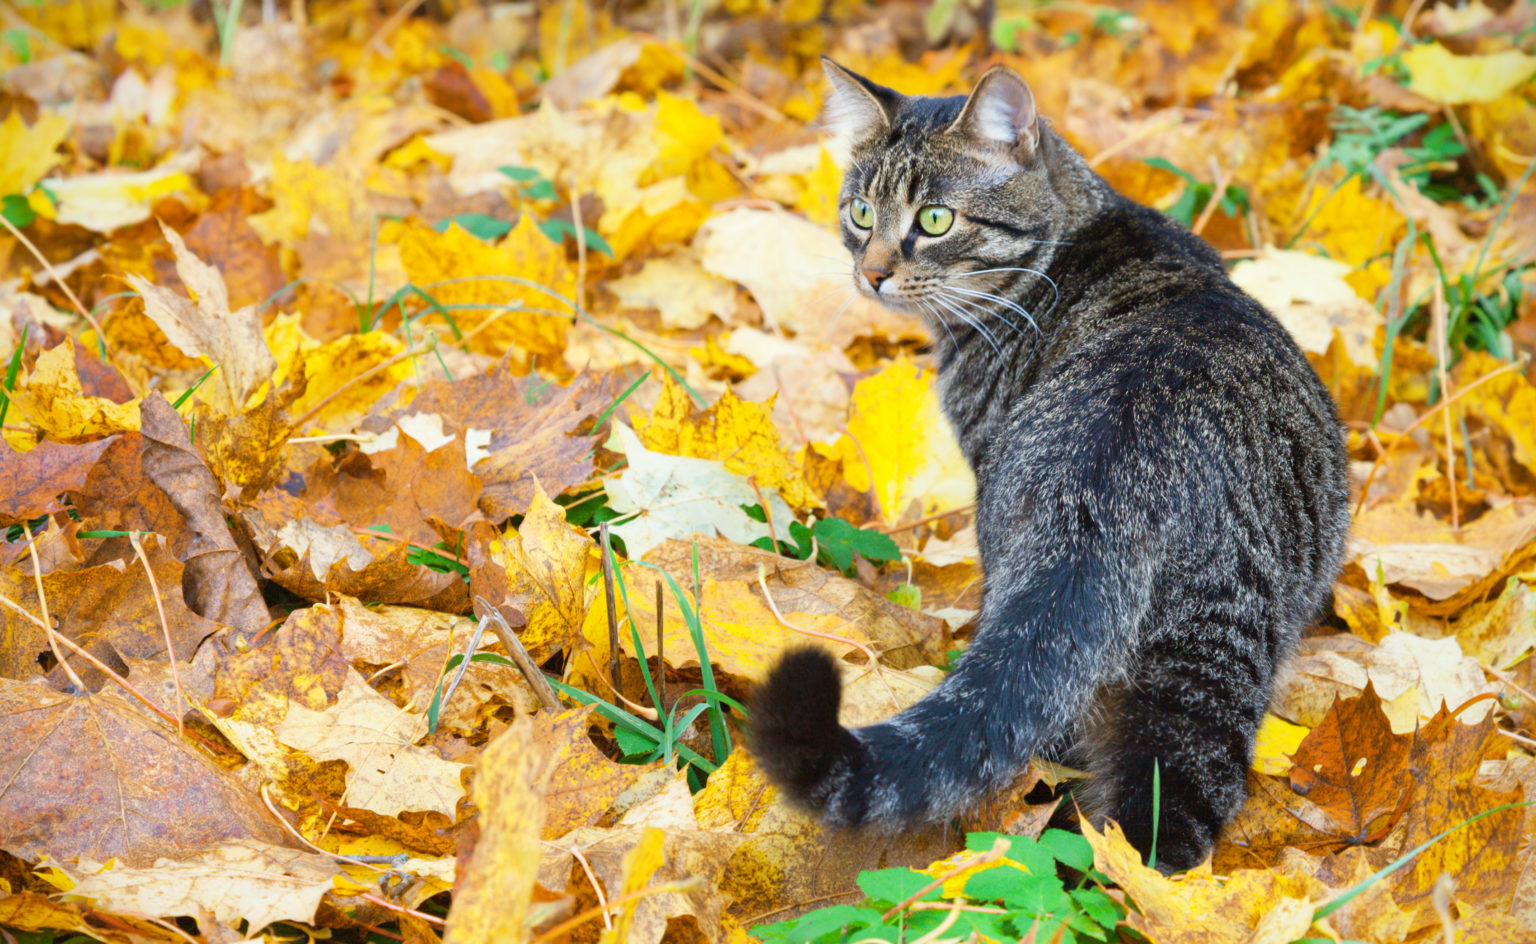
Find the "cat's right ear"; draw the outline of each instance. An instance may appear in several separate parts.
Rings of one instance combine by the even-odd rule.
[[[831,87],[820,116],[820,124],[832,137],[841,150],[851,150],[852,146],[888,128],[894,111],[900,103],[901,95],[893,90],[872,82],[845,69],[824,55],[821,61]]]

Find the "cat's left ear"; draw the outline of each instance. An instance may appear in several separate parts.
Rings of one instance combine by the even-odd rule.
[[[951,132],[960,133],[988,144],[1005,148],[1022,158],[1034,153],[1039,141],[1039,128],[1033,96],[1026,82],[1010,68],[1000,65],[992,68],[982,77],[968,98],[960,115],[950,127]]]

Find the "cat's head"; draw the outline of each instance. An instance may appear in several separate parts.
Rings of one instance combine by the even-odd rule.
[[[1034,278],[1020,269],[1043,269],[1075,210],[1073,193],[1063,193],[1063,181],[1077,182],[1079,174],[1053,172],[1071,151],[1040,124],[1029,87],[1017,73],[1001,65],[984,74],[970,95],[941,98],[903,95],[822,59],[832,88],[821,117],[846,170],[838,208],[843,239],[853,256],[855,285],[862,293],[894,309],[916,313],[941,326],[976,321],[1007,332],[996,318],[1023,321],[1000,302],[981,296],[1016,297],[1020,278]]]

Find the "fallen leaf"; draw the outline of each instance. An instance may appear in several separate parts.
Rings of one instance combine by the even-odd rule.
[[[43,593],[56,629],[85,647],[103,641],[120,656],[132,658],[164,657],[169,643],[180,661],[189,660],[202,641],[221,626],[191,610],[183,597],[183,569],[153,535],[143,540],[144,551],[159,588],[157,596],[141,563],[133,558],[75,570],[59,570],[42,576]],[[41,673],[37,657],[50,648],[42,631],[7,607],[0,614],[0,675],[21,680]],[[32,613],[40,613],[36,585],[29,574],[0,571],[0,586],[11,584],[5,595]]]
[[[894,525],[914,502],[918,502],[923,514],[960,507],[974,499],[975,483],[939,405],[933,374],[899,358],[878,373],[859,382],[852,395],[851,413],[845,433],[829,454],[843,462],[848,481],[858,490],[872,489],[878,497],[883,518]]]
[[[176,231],[162,225],[162,231],[176,255],[177,270],[194,299],[192,303],[173,292],[131,274],[126,278],[144,300],[145,311],[176,347],[191,357],[206,356],[218,369],[213,389],[223,391],[224,397],[213,400],[225,414],[232,415],[240,411],[257,386],[270,379],[277,365],[262,336],[260,318],[253,305],[232,312],[225,282],[219,271],[191,254]]]
[[[581,852],[607,890],[609,901],[618,896],[629,878],[644,884],[643,873],[648,868],[651,887],[667,885],[682,886],[677,890],[648,894],[636,901],[628,917],[628,940],[637,944],[659,944],[667,932],[670,918],[690,919],[704,941],[722,940],[722,920],[727,899],[721,890],[722,874],[733,850],[742,843],[742,837],[728,833],[673,831],[665,833],[645,827],[602,829],[583,827],[547,844],[539,872],[541,884],[563,886],[574,858],[573,849]],[[631,864],[630,854],[650,836],[661,835],[660,849],[648,849],[641,861]]]
[[[631,308],[654,308],[658,310],[664,327],[681,329],[702,328],[713,316],[728,324],[737,308],[736,291],[731,283],[709,273],[694,259],[682,253],[648,260],[638,273],[610,282],[608,286],[618,297],[622,305]]]
[[[84,861],[68,898],[92,901],[100,909],[163,916],[185,915],[205,922],[211,920],[232,928],[244,921],[254,931],[279,921],[313,922],[323,897],[334,889],[333,880],[343,873],[330,856],[276,846],[256,840],[227,841],[189,858],[162,857],[146,867],[94,866],[99,871],[89,872]]]
[[[63,694],[41,685],[0,679],[0,741],[15,748],[0,757],[0,848],[23,859],[116,858],[132,868],[151,867],[159,858],[186,855],[227,840],[249,839],[274,844],[286,843],[286,833],[271,817],[258,795],[218,764],[180,738],[172,726],[130,704],[114,691],[79,695]]]
[[[544,837],[553,840],[580,826],[591,825],[626,788],[654,767],[614,763],[596,749],[587,734],[591,705],[555,713],[544,711],[534,717],[534,741],[550,760],[555,770],[546,787]]]
[[[794,508],[819,508],[823,506],[797,466],[784,451],[771,417],[774,402],[757,403],[740,399],[728,388],[707,410],[698,410],[685,390],[668,376],[664,380],[664,388],[649,418],[635,417],[635,431],[647,449],[666,454],[722,461],[726,469],[749,479],[764,489],[774,489]]]
[[[628,465],[620,477],[604,480],[610,508],[628,517],[612,525],[612,531],[624,540],[629,556],[638,558],[667,538],[684,538],[695,533],[720,534],[743,545],[775,533],[788,537],[793,515],[781,497],[771,489],[755,488],[717,461],[663,455],[646,449],[628,426],[616,422],[606,447],[627,457]],[[741,508],[766,502],[773,526],[754,520]]]
[[[60,161],[55,151],[68,135],[72,123],[65,115],[53,113],[40,114],[30,127],[24,122],[20,111],[13,110],[0,125],[0,136],[9,144],[0,158],[0,195],[23,194]]]
[[[564,509],[553,502],[535,482],[535,494],[519,528],[509,528],[500,539],[489,543],[488,558],[502,567],[506,584],[499,594],[487,598],[495,606],[509,606],[523,614],[524,622],[517,635],[536,662],[542,662],[580,639],[582,622],[587,611],[587,590],[585,579],[594,544],[585,532],[566,523]]]
[[[7,527],[61,510],[60,496],[81,487],[102,453],[115,440],[107,438],[90,443],[77,445],[60,445],[50,441],[42,442],[28,452],[17,452],[0,439],[0,479],[8,483],[8,493],[0,501],[0,527]]]
[[[592,478],[592,441],[573,434],[588,417],[603,410],[620,390],[612,378],[586,373],[564,386],[533,378],[514,377],[510,365],[501,364],[477,376],[450,382],[433,381],[424,386],[403,413],[440,414],[446,431],[462,436],[466,442],[488,439],[469,466],[484,484],[481,508],[495,522],[525,512],[534,496],[535,482],[552,496]]]
[[[504,941],[515,944],[529,939],[526,919],[541,858],[539,843],[544,817],[543,794],[555,766],[535,740],[532,720],[520,715],[485,748],[478,766],[473,795],[474,804],[481,810],[481,834],[469,859],[461,869],[443,938],[446,944],[479,944],[486,941]]]
[[[1086,823],[1082,831],[1094,850],[1095,867],[1117,883],[1135,903],[1140,913],[1133,912],[1128,923],[1154,940],[1173,944],[1236,941],[1270,944],[1285,944],[1307,935],[1315,908],[1327,896],[1327,889],[1311,877],[1283,875],[1271,870],[1241,869],[1218,882],[1205,865],[1186,873],[1178,883],[1145,866],[1118,826],[1110,823],[1101,831]]]
[[[1360,698],[1336,701],[1332,711],[1300,742],[1289,773],[1291,790],[1320,807],[1336,825],[1338,839],[1348,842],[1366,842],[1406,808],[1411,775],[1406,765],[1412,742],[1407,735],[1394,734],[1377,694],[1369,682]]]
[[[273,730],[280,741],[319,760],[342,760],[348,762],[347,803],[392,817],[404,810],[436,811],[452,819],[464,792],[459,775],[466,765],[444,761],[436,753],[413,744],[426,731],[423,715],[399,708],[370,687],[355,671],[349,671],[334,704],[319,712],[292,702],[285,717]]]
[[[444,668],[452,654],[463,651],[474,630],[474,623],[465,617],[389,605],[364,605],[352,597],[341,596],[334,601],[342,632],[340,652],[360,671],[367,675],[398,664],[401,688],[398,695],[407,703],[422,706],[430,704],[444,675]],[[533,704],[531,693],[520,673],[504,666],[471,661],[451,698],[440,704],[438,727],[465,736],[471,735],[499,709]],[[500,648],[488,632],[481,649]],[[455,677],[459,669],[453,669],[447,677]]]
[[[570,299],[575,295],[575,270],[566,263],[563,249],[549,240],[528,215],[495,246],[466,233],[456,222],[440,233],[421,223],[406,227],[399,241],[401,260],[413,284],[430,294],[439,304],[468,306],[453,315],[461,331],[474,334],[473,348],[499,354],[512,346],[548,364],[559,363],[571,317]]]
[[[1410,74],[1408,89],[1440,104],[1451,105],[1491,101],[1514,89],[1536,74],[1536,56],[1526,55],[1517,50],[1471,55],[1456,55],[1437,42],[1412,45],[1400,55],[1401,62]]]
[[[51,177],[40,181],[56,202],[55,217],[59,223],[77,225],[103,234],[150,219],[154,202],[171,195],[193,190],[193,183],[185,169],[177,166],[185,161],[174,158],[159,167],[141,172],[108,171],[65,177]]]
[[[180,558],[187,568],[183,584],[191,608],[200,615],[250,633],[266,626],[270,618],[253,573],[229,529],[214,477],[192,446],[183,420],[163,397],[154,392],[143,401],[143,468],[146,477],[162,490],[183,517],[190,536]]]
[[[84,395],[80,378],[76,371],[74,346],[65,342],[39,354],[33,367],[9,394],[12,405],[26,421],[37,427],[53,441],[61,443],[85,442],[139,428],[139,406],[137,401],[121,404],[107,398]]]

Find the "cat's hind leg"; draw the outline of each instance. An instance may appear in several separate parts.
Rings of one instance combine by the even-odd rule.
[[[1079,747],[1096,780],[1090,787],[1088,811],[1097,821],[1107,816],[1121,824],[1129,841],[1146,857],[1155,852],[1156,867],[1169,872],[1195,867],[1208,855],[1222,828],[1243,803],[1255,735],[1270,697],[1273,666],[1260,628],[1206,623],[1186,626],[1143,647],[1132,676],[1108,695],[1098,722]]]

